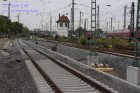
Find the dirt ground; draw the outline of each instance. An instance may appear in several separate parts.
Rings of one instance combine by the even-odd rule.
[[[6,43],[7,43],[9,39],[7,38],[0,38],[0,49],[2,49]]]
[[[0,39],[0,49],[4,50],[1,50],[0,51],[0,93],[38,93],[36,88],[28,71],[25,64],[23,59],[22,58],[22,57],[19,52],[18,50],[17,52],[17,48],[15,44],[11,47],[7,48],[8,49],[3,49],[3,47],[5,43],[9,40],[7,39]]]

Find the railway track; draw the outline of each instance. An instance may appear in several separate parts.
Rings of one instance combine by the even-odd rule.
[[[132,58],[134,59],[135,58],[134,53],[134,51],[129,51],[127,50],[123,51],[125,50],[121,51],[123,50],[113,49],[104,48],[100,49],[97,49],[97,52],[101,53],[114,55],[123,57]],[[89,46],[82,46],[74,44],[62,42],[55,41],[49,40],[40,40],[38,41],[48,42],[56,44],[65,45],[66,46],[78,48],[89,50]]]
[[[36,49],[28,44],[29,43],[23,42],[20,40],[18,41],[20,48],[24,51],[25,55],[27,55],[31,61],[26,61],[27,66],[31,73],[33,78],[37,81],[37,84],[40,84],[41,81],[43,85],[43,88],[41,88],[39,89],[45,91],[44,89],[49,92],[45,92],[46,93],[118,93],[118,92],[113,90],[112,88],[108,88],[104,85],[102,85],[86,77],[86,76],[72,68],[63,63],[48,56],[43,52],[39,51],[41,50]],[[42,86],[42,85],[37,85],[38,87]],[[42,78],[42,76],[45,80],[45,82]],[[32,69],[36,69],[37,70],[32,70]],[[41,77],[41,80],[40,79]]]

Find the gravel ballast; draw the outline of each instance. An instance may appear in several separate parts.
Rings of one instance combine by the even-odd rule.
[[[0,93],[38,93],[38,92],[29,73],[27,69],[24,61],[21,56],[19,51],[18,50],[15,42],[14,41],[12,46],[7,48],[7,49],[2,50],[3,54],[5,51],[5,53],[9,53],[9,55],[4,55],[0,53]]]
[[[109,73],[120,78],[125,79],[126,79],[127,70],[127,66],[132,66],[134,61],[134,59],[123,57],[112,55],[100,53],[98,53],[99,57],[99,62],[105,64],[107,64],[114,68],[114,71],[110,72],[107,73]],[[67,46],[61,45],[58,44],[57,47],[57,52],[61,53],[62,54],[70,57],[82,63],[87,64],[87,56],[89,56],[89,51],[87,50],[75,48]],[[38,40],[39,45],[46,47],[50,49],[56,45],[49,42],[39,41]]]
[[[91,69],[93,68],[88,68],[88,69],[84,67],[84,66],[73,60],[71,60],[59,55],[56,53],[51,52],[46,49],[46,54],[57,60],[61,60],[60,61],[65,63],[74,68],[82,72],[88,76],[89,76],[97,80],[106,85],[107,85],[116,90],[120,92],[118,93],[139,93],[140,88],[139,87],[132,84],[128,82],[126,82],[126,81],[113,76],[96,70]],[[107,57],[106,60],[108,61],[109,58],[111,64],[112,60],[111,62],[112,59],[114,63],[114,67],[115,65],[117,69],[119,65],[121,69],[120,71],[121,71],[123,67],[121,66],[127,67],[127,65],[131,65],[132,62],[133,64],[133,59],[126,58],[117,56],[102,54],[104,55],[100,55],[102,58],[102,56]],[[79,58],[79,55],[82,55],[80,56],[81,58],[87,55],[88,54],[88,50],[86,53],[86,50],[76,49],[75,47],[75,49],[70,47],[64,46],[59,46],[58,44],[58,50],[59,52],[62,51],[61,54],[70,55],[68,56],[73,57],[69,54],[74,54],[73,56],[75,55],[74,59]],[[43,52],[45,50],[41,48],[40,48],[41,49],[42,49]],[[47,45],[49,44],[45,44],[43,45]],[[65,50],[65,52],[63,51]],[[65,48],[66,47],[68,48]],[[105,55],[107,56],[104,56]],[[120,62],[117,62],[118,61]]]

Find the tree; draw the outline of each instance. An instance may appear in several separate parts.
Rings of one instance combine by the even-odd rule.
[[[99,28],[98,30],[97,28],[96,37],[99,38],[101,37],[103,33],[102,29]]]
[[[76,32],[76,37],[80,39],[83,35],[84,36],[85,31],[86,30],[81,27],[80,27],[76,29],[75,34]]]
[[[25,36],[25,33],[29,32],[29,31],[27,27],[23,27],[23,24],[21,24],[17,22],[10,22],[12,21],[7,18],[9,17],[4,16],[0,16],[0,32],[2,36],[10,36],[8,37],[16,36],[20,34],[24,34]]]

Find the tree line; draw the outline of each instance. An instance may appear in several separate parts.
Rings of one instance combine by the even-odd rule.
[[[29,35],[29,29],[27,27],[23,26],[23,24],[16,22],[12,22],[11,19],[10,21],[8,17],[1,15],[0,16],[0,37],[12,37],[23,36],[27,36],[28,33]]]

